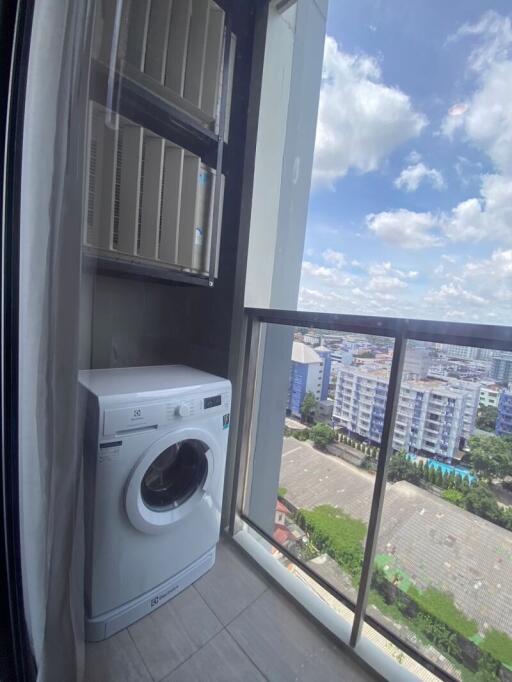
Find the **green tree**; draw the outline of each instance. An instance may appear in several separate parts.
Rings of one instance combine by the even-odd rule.
[[[499,522],[501,515],[500,508],[495,499],[490,489],[485,484],[480,484],[470,488],[464,498],[464,505],[466,509],[488,520],[495,522]]]
[[[479,429],[491,432],[494,432],[495,428],[498,411],[497,407],[489,406],[481,406],[478,411],[476,421],[476,425]]]
[[[330,443],[334,441],[335,435],[334,430],[324,423],[318,423],[310,429],[310,437],[317,448],[323,449]]]
[[[316,406],[316,400],[312,392],[307,392],[303,400],[302,404],[300,408],[301,418],[304,423],[312,423],[315,410]]]
[[[414,462],[409,459],[404,451],[400,451],[391,457],[388,467],[388,480],[391,482],[395,482],[401,480],[406,480],[417,485],[421,479],[421,475],[419,470],[416,466]]]
[[[443,491],[441,497],[444,499],[458,506],[464,506],[464,494],[460,491],[452,489]]]
[[[443,485],[443,474],[441,470],[439,469],[437,469],[435,475],[435,483],[438,487],[442,487]]]
[[[355,356],[362,359],[368,359],[375,358],[375,353],[370,351],[364,351]]]
[[[494,479],[502,479],[506,476],[512,474],[512,446],[508,438],[493,436],[474,436],[469,439],[470,461],[470,465],[479,479],[485,481],[490,481]]]

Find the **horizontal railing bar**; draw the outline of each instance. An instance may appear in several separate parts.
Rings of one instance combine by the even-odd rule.
[[[394,338],[403,335],[406,339],[507,351],[512,351],[512,327],[493,325],[453,322],[448,322],[385,317],[326,313],[305,311],[279,310],[255,308],[245,308],[246,315],[261,322],[294,326],[305,326],[313,328]]]
[[[281,545],[265,531],[243,513],[239,513],[239,518],[283,555],[296,565],[306,574],[316,582],[332,596],[337,599],[353,612],[355,609],[355,604],[318,574],[311,569],[296,556],[294,555]],[[455,682],[455,678],[445,671],[406,642],[389,630],[372,616],[366,613],[364,619],[367,624],[374,629],[413,659],[438,677],[446,682]]]

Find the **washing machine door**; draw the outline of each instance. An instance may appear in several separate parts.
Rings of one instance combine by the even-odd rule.
[[[168,434],[151,445],[144,453],[132,471],[126,490],[126,510],[131,523],[139,530],[146,533],[158,533],[165,532],[191,512],[208,497],[215,464],[220,454],[220,449],[214,438],[205,429],[180,429]]]

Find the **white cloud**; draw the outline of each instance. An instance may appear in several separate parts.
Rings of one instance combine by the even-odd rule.
[[[376,170],[395,148],[409,139],[418,136],[427,123],[426,116],[414,111],[410,98],[398,88],[387,86],[381,82],[382,76],[380,66],[374,58],[366,55],[353,55],[343,52],[332,37],[327,36],[325,43],[322,84],[320,98],[315,150],[313,176],[315,183],[330,186],[339,178],[343,177],[351,168],[364,173]]]
[[[323,266],[316,265],[308,261],[303,261],[302,266],[302,270],[303,274],[310,275],[317,278],[334,281],[336,278],[336,273],[334,269]]]
[[[323,259],[327,262],[332,264],[339,268],[343,267],[346,261],[344,254],[340,252],[330,249],[326,249],[322,254]]]
[[[512,176],[494,175],[481,176],[480,196],[470,198],[456,205],[450,212],[437,215],[429,213],[420,213],[402,209],[367,215],[366,220],[368,228],[385,241],[404,249],[421,249],[441,245],[444,240],[440,236],[442,232],[453,242],[469,242],[492,241],[503,244],[512,244]]]
[[[477,88],[468,102],[452,106],[441,126],[441,132],[451,138],[457,130],[464,131],[468,139],[475,144],[488,155],[500,172],[512,175],[512,110],[510,106],[510,92],[512,92],[512,23],[509,17],[504,17],[493,11],[489,11],[483,15],[476,24],[464,24],[450,40],[456,40],[469,35],[476,43],[471,52],[468,61],[470,67],[477,76]]]
[[[434,302],[446,302],[455,301],[476,304],[480,305],[485,303],[485,299],[463,288],[460,283],[452,282],[448,284],[444,284],[436,291],[426,296],[426,301],[431,303]]]
[[[512,306],[512,250],[496,249],[490,257],[477,260],[471,260],[464,266],[457,269],[457,276],[452,276],[450,280],[438,288],[429,292],[425,297],[426,303],[432,306],[437,315],[438,319],[448,318],[475,319],[492,322],[499,320],[500,324],[511,324]]]
[[[345,279],[338,270],[334,270],[340,280],[334,282],[324,277],[325,272],[314,270],[317,275],[303,273],[300,303],[302,309],[347,313],[377,315],[408,316],[425,319],[474,321],[505,324],[512,324],[512,249],[496,249],[491,256],[478,259],[472,258],[464,262],[459,255],[457,259],[457,267],[444,270],[441,282],[439,276],[432,276],[430,288],[426,288],[422,281],[400,277],[399,272],[406,274],[413,271],[400,270],[387,263],[367,265],[360,275]],[[452,266],[449,257],[440,259],[447,266]],[[380,270],[382,274],[372,274]]]
[[[443,229],[448,237],[453,241],[473,241],[490,240],[508,243],[512,243],[512,178],[498,175],[487,175],[482,177],[481,196],[477,198],[471,198],[458,204],[452,211],[450,215],[445,217],[442,222]]]
[[[415,164],[421,161],[422,157],[420,153],[416,150],[412,150],[405,159],[407,163],[411,164]]]
[[[510,18],[501,15],[493,10],[489,10],[483,14],[475,24],[465,24],[459,28],[457,32],[449,38],[450,42],[467,36],[479,38],[481,40],[472,51],[469,60],[470,68],[477,72],[481,72],[498,62],[509,58],[512,41],[512,24]]]
[[[436,246],[441,243],[441,239],[433,233],[439,226],[439,220],[432,213],[423,213],[410,211],[405,208],[391,211],[367,215],[366,220],[368,228],[385,241],[405,249],[416,250]]]
[[[344,273],[337,267],[328,267],[316,264],[309,261],[303,261],[302,266],[302,280],[308,286],[313,282],[318,284],[322,282],[325,286],[332,287],[345,287],[352,284],[353,280],[351,276]]]
[[[410,165],[401,171],[400,175],[395,179],[394,183],[397,188],[403,189],[407,192],[416,191],[422,182],[426,181],[430,183],[434,189],[440,190],[445,187],[443,176],[438,170],[432,168],[428,168],[424,163],[420,162],[413,165]]]
[[[371,264],[368,268],[368,272],[370,276],[376,276],[383,275],[387,274],[391,272],[392,268],[391,262],[387,261],[388,262],[377,263]]]
[[[506,61],[492,66],[485,75],[482,85],[473,97],[468,111],[464,117],[465,130],[470,140],[479,146],[491,159],[501,172],[512,174],[512,108],[510,104],[510,94],[512,90],[512,61]]]
[[[407,285],[403,280],[398,278],[399,277],[382,275],[380,276],[375,276],[370,279],[366,288],[371,291],[386,291],[399,289],[408,287]]]

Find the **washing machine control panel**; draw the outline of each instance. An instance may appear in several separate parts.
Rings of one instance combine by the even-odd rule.
[[[223,411],[228,413],[230,409],[230,392],[212,392],[211,396],[203,394],[192,397],[179,398],[163,403],[144,403],[132,406],[105,410],[103,424],[103,435],[127,434],[134,432],[169,424],[173,422],[184,420],[201,414],[208,415]]]

